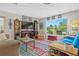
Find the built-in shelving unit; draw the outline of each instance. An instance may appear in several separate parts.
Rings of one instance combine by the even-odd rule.
[[[14,32],[15,40],[17,36],[24,37],[26,37],[27,34],[30,38],[34,38],[34,35],[35,37],[38,33],[38,22],[37,21],[31,22],[23,21],[19,21],[17,18],[14,22]]]
[[[26,34],[31,38],[33,38],[34,34],[34,23],[33,22],[29,22],[21,21],[21,37],[25,37],[26,35]]]

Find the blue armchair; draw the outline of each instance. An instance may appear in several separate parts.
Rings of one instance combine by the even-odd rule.
[[[72,44],[75,38],[73,37],[68,36],[66,37],[62,40],[63,43],[67,43]]]
[[[62,41],[62,42],[71,44],[76,48],[78,49],[78,57],[79,55],[79,33],[74,37],[76,38],[70,37],[69,36],[64,38]]]
[[[73,42],[73,46],[78,49],[78,57],[79,55],[79,33],[78,33],[75,38]]]
[[[72,44],[74,47],[79,49],[79,34],[77,34]]]

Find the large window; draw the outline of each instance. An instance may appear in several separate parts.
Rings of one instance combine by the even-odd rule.
[[[79,19],[75,19],[71,21],[71,25],[72,29],[71,33],[75,35],[76,34],[79,32]]]
[[[0,15],[0,32],[3,32],[4,30],[4,17],[1,17]]]
[[[67,19],[65,18],[60,18],[52,20],[47,20],[46,25],[47,23],[46,27],[47,25],[47,30],[48,34],[52,34],[61,35],[67,34]]]

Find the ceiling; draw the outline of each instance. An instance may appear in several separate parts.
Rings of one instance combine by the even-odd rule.
[[[0,3],[0,10],[3,11],[9,12],[17,14],[22,15],[33,17],[39,18],[44,17],[46,17],[59,14],[65,13],[71,11],[78,10],[79,8],[79,3],[46,3],[48,4],[44,3]]]

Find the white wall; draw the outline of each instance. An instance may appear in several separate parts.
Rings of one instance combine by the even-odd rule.
[[[10,35],[10,39],[14,39],[14,20],[17,19],[21,20],[21,15],[18,15],[6,12],[0,11],[0,16],[5,16],[5,27],[4,31],[6,32],[3,33],[7,34],[6,33]],[[11,21],[12,23],[12,29],[9,29],[9,19],[13,20]]]
[[[10,35],[10,39],[14,39],[14,20],[17,19],[22,20],[22,15],[19,15],[15,14],[2,11],[0,11],[0,16],[5,16],[5,32],[3,33],[8,34]],[[11,19],[12,25],[12,29],[9,29],[9,19]],[[35,20],[39,20],[36,18],[32,18],[32,22]],[[25,21],[26,21],[26,20],[25,19]],[[28,21],[28,20],[27,19],[27,21]]]
[[[44,39],[47,39],[46,32],[47,34],[46,23],[46,18],[42,18],[44,19],[39,19],[38,22],[39,26],[38,24],[38,33],[43,36],[44,36]],[[40,24],[43,23],[43,27],[44,28],[40,29]]]

